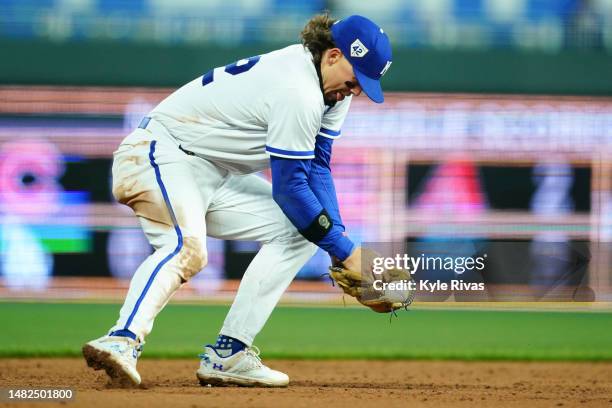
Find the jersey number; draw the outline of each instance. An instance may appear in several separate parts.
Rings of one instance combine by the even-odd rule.
[[[247,59],[243,59],[233,63],[225,66],[224,71],[232,75],[237,75],[245,72],[251,69],[255,65],[259,62],[261,56],[255,56]],[[214,69],[204,74],[202,78],[202,85],[204,86],[214,81]]]

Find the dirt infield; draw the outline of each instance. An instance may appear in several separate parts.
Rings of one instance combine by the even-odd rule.
[[[375,406],[388,407],[602,407],[612,406],[612,363],[559,363],[376,361],[272,361],[269,365],[288,373],[292,380],[287,389],[213,388],[200,386],[195,378],[196,360],[142,360],[139,365],[144,384],[138,389],[109,389],[104,373],[91,371],[81,359],[0,359],[0,387],[70,387],[76,390],[75,400],[61,402],[0,404],[4,406],[26,407],[70,406],[97,407],[145,406],[150,407],[280,407],[289,406],[293,408],[318,406],[341,407]]]

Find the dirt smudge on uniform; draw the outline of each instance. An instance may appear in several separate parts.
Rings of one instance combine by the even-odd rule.
[[[137,179],[125,180],[125,179],[120,182],[114,183],[112,193],[116,200],[121,203],[125,205],[129,197],[135,189],[137,183]]]
[[[138,166],[144,165],[143,164],[144,161],[142,157],[138,156],[129,156],[125,158],[124,157],[124,161],[133,163],[134,164]]]
[[[177,261],[179,267],[183,274],[183,277],[186,281],[196,275],[207,263],[207,256],[202,239],[195,237],[183,237],[183,247],[180,252]]]
[[[146,191],[141,191],[131,195],[126,195],[122,197],[118,198],[119,202],[132,208],[136,215],[151,221],[165,225],[169,227],[174,227],[174,224],[162,195],[159,191],[151,190]]]

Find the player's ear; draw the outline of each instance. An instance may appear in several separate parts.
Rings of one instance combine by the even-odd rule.
[[[329,65],[333,65],[339,61],[342,57],[343,56],[342,51],[338,48],[331,48],[326,51],[326,61]]]

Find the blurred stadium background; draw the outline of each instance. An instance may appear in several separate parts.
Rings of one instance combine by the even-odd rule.
[[[588,288],[575,297],[575,288],[591,287],[599,301],[612,301],[612,11],[612,0],[383,0],[377,1],[219,0],[0,0],[0,299],[122,299],[133,270],[151,251],[130,210],[114,202],[109,188],[112,151],[150,109],[175,88],[212,68],[296,42],[303,25],[313,15],[327,8],[335,18],[354,13],[368,15],[386,29],[394,45],[394,65],[382,83],[388,92],[385,105],[375,106],[363,98],[356,99],[335,149],[333,166],[343,213],[351,235],[362,242],[397,242],[411,246],[439,240],[482,247],[495,255],[482,276],[431,275],[429,279],[459,277],[501,288],[477,297],[444,295],[430,300],[593,300]],[[176,296],[178,300],[227,302],[231,298],[246,265],[257,250],[257,243],[208,240],[209,266]],[[320,276],[328,264],[327,256],[320,252],[302,271],[284,301],[342,304],[338,291]]]

